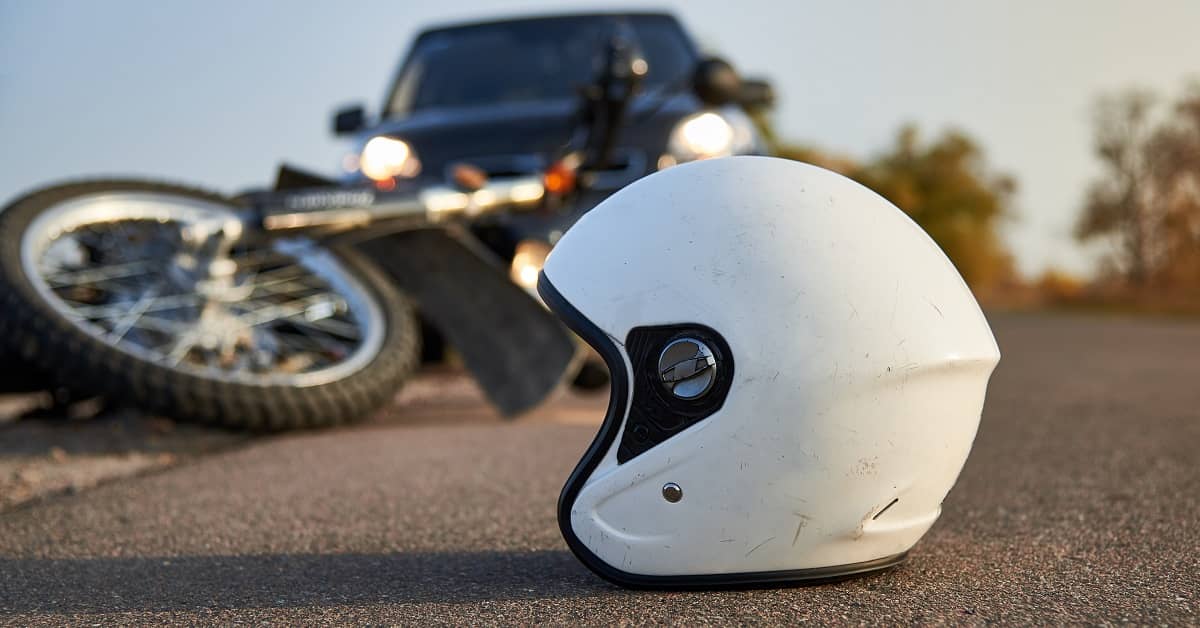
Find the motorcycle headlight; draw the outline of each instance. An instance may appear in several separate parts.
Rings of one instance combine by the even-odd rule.
[[[396,177],[411,178],[420,173],[420,163],[411,147],[404,141],[392,137],[376,136],[367,141],[360,153],[358,161],[359,170],[367,177],[375,181],[387,181]]]
[[[728,108],[720,111],[705,111],[688,116],[679,122],[672,131],[668,143],[668,152],[660,161],[660,167],[696,160],[754,152],[757,142],[753,124],[745,113],[736,108]]]
[[[510,276],[513,282],[535,295],[538,276],[550,251],[550,245],[544,242],[533,240],[522,240],[517,247],[510,268]]]

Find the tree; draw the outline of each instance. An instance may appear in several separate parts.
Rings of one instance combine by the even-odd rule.
[[[988,173],[983,153],[976,143],[960,131],[947,131],[932,143],[922,144],[916,126],[908,125],[901,129],[892,148],[873,159],[852,176],[894,203],[922,226],[947,254],[970,286],[984,289],[1011,278],[1014,272],[1012,259],[998,233],[1000,222],[1010,215],[1009,202],[1017,187],[1013,177]]]
[[[1105,171],[1088,189],[1074,235],[1081,241],[1104,239],[1115,245],[1103,264],[1135,287],[1187,284],[1194,288],[1200,280],[1200,88],[1194,87],[1163,117],[1157,116],[1157,100],[1147,92],[1133,89],[1099,98],[1095,118],[1096,153]]]
[[[1117,94],[1103,97],[1096,103],[1095,122],[1095,151],[1104,168],[1105,174],[1089,186],[1083,210],[1075,228],[1076,239],[1084,241],[1106,236],[1118,250],[1109,256],[1112,264],[1138,285],[1147,281],[1154,258],[1152,235],[1155,209],[1151,162],[1147,149],[1153,132],[1150,117],[1154,104],[1154,97],[1145,91],[1130,90]]]
[[[1158,278],[1163,284],[1193,291],[1200,287],[1200,85],[1194,85],[1175,105],[1172,116],[1155,134],[1148,147],[1156,166],[1155,171],[1162,207],[1162,246],[1165,265],[1158,273]]]

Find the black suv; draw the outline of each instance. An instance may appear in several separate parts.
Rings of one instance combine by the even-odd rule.
[[[439,27],[423,31],[416,39],[396,74],[378,119],[369,123],[361,105],[341,110],[334,119],[335,133],[356,135],[355,150],[346,160],[346,184],[371,179],[388,188],[409,180],[447,179],[454,165],[467,162],[494,177],[543,172],[579,131],[580,95],[593,83],[615,36],[636,48],[633,70],[641,72],[637,88],[623,105],[620,128],[612,132],[607,161],[584,197],[574,199],[573,207],[549,217],[511,217],[502,225],[479,225],[475,233],[505,259],[512,261],[521,240],[534,239],[550,245],[581,214],[615,190],[647,174],[681,162],[710,157],[764,152],[763,143],[746,110],[770,104],[770,88],[760,81],[739,81],[737,97],[721,101],[705,98],[705,86],[696,84],[714,77],[697,75],[702,67],[711,76],[714,60],[702,58],[691,38],[673,16],[660,13],[608,13],[521,18]]]

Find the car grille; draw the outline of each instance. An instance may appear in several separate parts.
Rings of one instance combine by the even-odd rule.
[[[509,155],[494,155],[470,157],[456,160],[452,163],[467,163],[481,169],[491,177],[502,177],[519,176],[544,171],[549,165],[548,160],[545,156],[536,154],[511,154]],[[618,189],[647,174],[647,163],[645,154],[639,150],[618,148],[615,152],[612,166],[597,173],[595,188],[602,190]],[[444,175],[447,180],[451,180],[453,164],[449,164]]]

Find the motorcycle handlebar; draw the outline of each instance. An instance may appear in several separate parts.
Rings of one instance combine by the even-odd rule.
[[[372,187],[298,190],[275,193],[258,199],[259,224],[268,232],[313,229],[341,230],[383,223],[397,223],[415,228],[457,219],[467,219],[502,211],[521,211],[539,208],[547,193],[541,176],[523,176],[491,179],[476,189],[464,189],[440,184],[390,192],[380,191]]]

